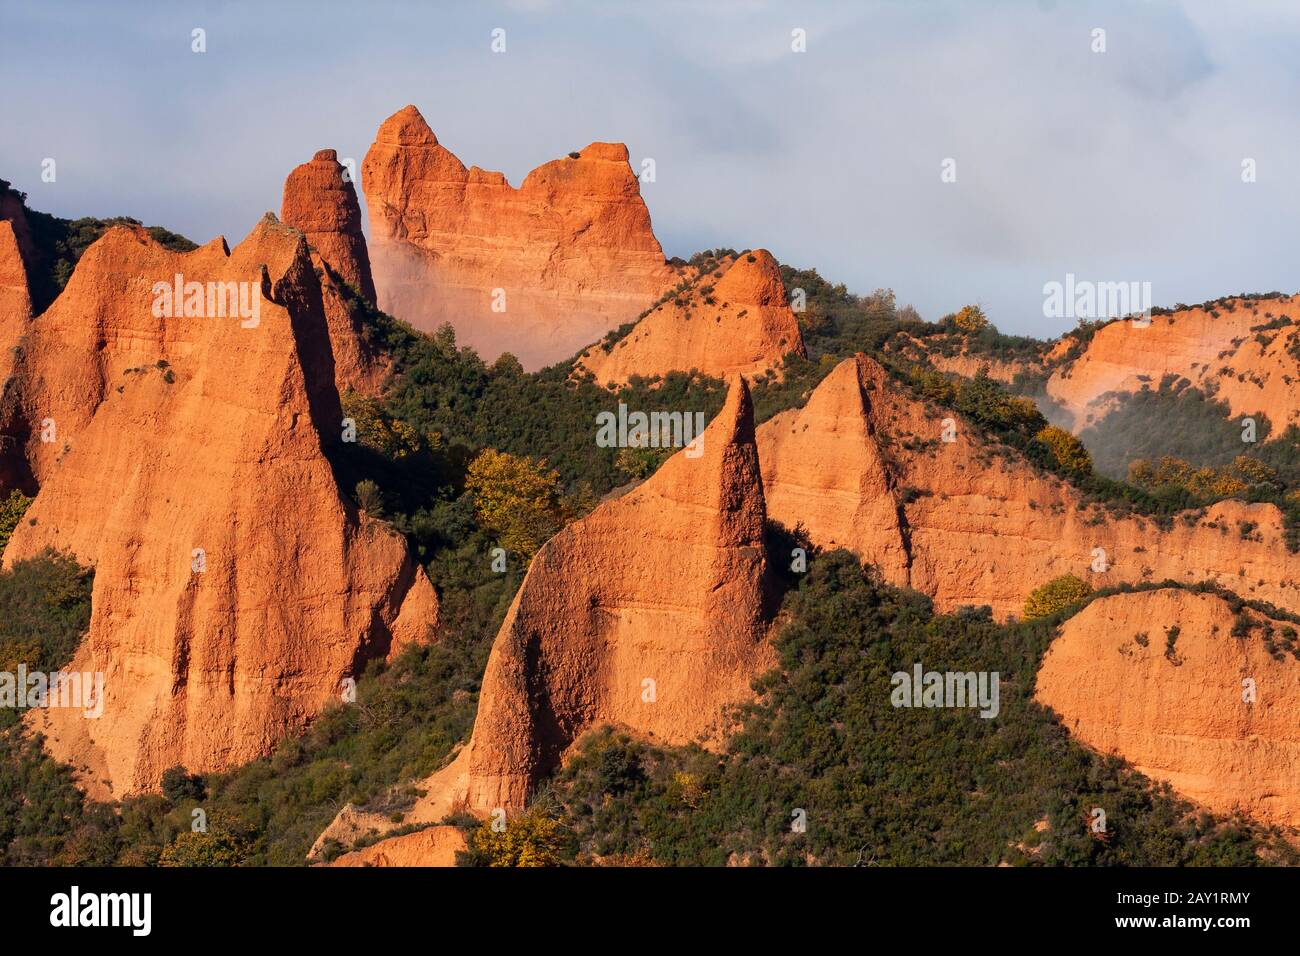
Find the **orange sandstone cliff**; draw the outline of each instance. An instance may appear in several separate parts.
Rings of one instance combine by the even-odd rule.
[[[24,208],[20,195],[10,190],[8,183],[0,179],[0,386],[12,371],[15,350],[26,331],[33,309],[28,271],[31,267],[34,250]]]
[[[33,716],[55,756],[76,766],[92,797],[155,790],[164,769],[179,764],[199,772],[223,769],[263,755],[332,700],[366,660],[428,637],[438,615],[435,592],[398,533],[360,513],[338,490],[327,454],[339,435],[341,415],[320,288],[303,236],[268,216],[231,252],[220,238],[190,253],[168,252],[140,229],[113,227],[85,253],[60,298],[32,323],[0,404],[0,431],[9,439],[4,470],[40,491],[5,551],[6,564],[55,546],[94,567],[91,624],[70,669],[104,674],[102,716],[87,720],[80,710],[51,709]],[[176,274],[193,283],[231,283],[256,310],[256,318],[186,315],[181,302],[169,316],[154,284],[171,285]]]
[[[1078,357],[1057,367],[1047,382],[1047,395],[1068,410],[1076,432],[1101,419],[1110,408],[1106,395],[1157,388],[1166,375],[1175,375],[1227,402],[1233,415],[1267,414],[1277,434],[1290,424],[1300,424],[1300,297],[1292,296],[1277,298],[1235,297],[1151,317],[1149,326],[1130,320],[1115,321],[1097,330]]]
[[[529,371],[566,358],[650,306],[673,278],[653,229],[624,145],[594,142],[573,156],[546,163],[530,172],[516,189],[500,173],[466,167],[440,143],[417,109],[409,105],[384,121],[364,159],[362,175],[370,222],[372,260],[380,307],[426,331],[450,321],[460,343],[474,347],[487,361],[511,351]]]
[[[1118,515],[1084,502],[1080,493],[1065,481],[1034,468],[1015,451],[986,438],[954,412],[915,400],[876,361],[861,355],[840,364],[813,393],[805,407],[780,413],[757,429],[768,514],[789,528],[802,524],[817,546],[848,548],[879,567],[886,581],[930,594],[942,611],[965,605],[990,605],[998,620],[1020,614],[1028,592],[1058,575],[1073,574],[1098,587],[1125,582],[1218,580],[1242,595],[1300,610],[1300,558],[1286,550],[1282,515],[1275,505],[1224,501],[1201,511],[1179,514],[1163,529],[1151,518]],[[949,424],[954,441],[942,441]]]
[[[285,181],[282,204],[282,221],[303,232],[313,251],[313,262],[321,277],[322,297],[334,355],[336,383],[341,392],[351,388],[371,395],[377,391],[387,368],[381,353],[369,344],[350,307],[344,282],[373,304],[376,296],[356,192],[332,149],[318,150],[313,159],[295,168]]]
[[[467,850],[467,843],[462,831],[453,826],[433,826],[415,832],[385,839],[362,849],[341,855],[328,865],[335,867],[451,867],[456,865],[456,853]]]
[[[1046,654],[1037,677],[1036,699],[1056,711],[1072,734],[1099,751],[1120,755],[1148,777],[1171,784],[1176,790],[1213,811],[1227,814],[1239,809],[1268,824],[1300,826],[1300,663],[1290,654],[1271,655],[1263,634],[1294,627],[1249,610],[1250,634],[1234,636],[1241,625],[1227,601],[1217,595],[1167,588],[1098,598],[1066,622]],[[1174,624],[1178,628],[1171,647],[1166,630]]]
[[[0,383],[7,379],[13,367],[14,351],[27,329],[31,316],[32,306],[27,275],[19,247],[17,235],[11,222],[7,220],[0,220]]]
[[[624,338],[615,343],[597,343],[586,350],[578,360],[578,368],[592,372],[598,385],[624,385],[631,376],[657,377],[673,371],[694,371],[722,379],[734,374],[757,376],[778,367],[786,353],[806,354],[797,321],[787,300],[778,265],[769,252],[761,249],[746,253],[715,271],[701,276],[688,289],[656,305]]]
[[[375,302],[375,292],[368,252],[362,228],[360,209],[353,183],[345,176],[345,168],[338,162],[336,150],[324,149],[317,152],[311,161],[298,166],[288,175],[284,187],[281,218],[284,223],[303,232],[308,242],[337,273],[370,301]]]
[[[616,724],[663,744],[680,744],[718,735],[726,707],[749,698],[751,680],[776,660],[766,639],[775,601],[764,549],[765,512],[748,387],[736,378],[723,409],[704,432],[699,456],[680,451],[646,482],[561,531],[537,553],[496,638],[485,672],[472,739],[454,761],[418,786],[426,793],[400,823],[347,808],[317,842],[314,853],[332,836],[340,841],[401,825],[439,821],[458,807],[483,815],[496,808],[518,810],[584,731],[600,724]]]

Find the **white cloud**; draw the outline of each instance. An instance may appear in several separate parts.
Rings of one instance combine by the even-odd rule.
[[[760,3],[735,1],[713,4],[568,5],[515,2],[492,8],[398,4],[377,12],[351,4],[176,4],[137,18],[91,4],[55,19],[31,10],[12,16],[6,34],[20,39],[0,62],[0,80],[9,91],[0,175],[31,191],[33,204],[64,215],[124,213],[170,226],[201,242],[218,233],[240,238],[278,198],[286,172],[324,145],[360,159],[382,119],[408,102],[417,103],[443,141],[467,163],[502,170],[516,184],[531,167],[594,140],[624,140],[634,157],[654,156],[659,180],[644,192],[669,254],[715,245],[759,246],[862,291],[889,285],[931,318],[978,299],[1004,330],[1055,333],[1041,317],[1041,285],[1062,275],[1150,279],[1160,302],[1191,301],[1242,290],[1295,289],[1289,226],[1300,212],[1297,47],[1300,11],[1271,3]],[[40,188],[39,158],[61,155],[58,188]],[[209,54],[188,52],[189,28],[201,24],[209,30]],[[491,55],[488,31],[499,24],[509,30],[509,53]],[[949,155],[958,161],[958,184],[941,184],[938,164]],[[1247,155],[1258,161],[1259,182],[1240,183],[1240,162]],[[808,53],[790,52],[789,30],[808,29]],[[1090,52],[1090,30],[1107,29],[1107,53]]]

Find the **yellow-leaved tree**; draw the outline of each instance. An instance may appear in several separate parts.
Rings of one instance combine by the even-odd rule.
[[[25,496],[16,489],[12,489],[7,498],[0,499],[0,554],[2,554],[12,533],[17,527],[32,499]]]
[[[346,389],[339,397],[345,419],[353,422],[356,443],[372,448],[391,460],[399,460],[426,450],[434,450],[441,446],[441,436],[435,432],[424,434],[408,423],[388,415],[380,401]]]
[[[547,867],[560,865],[563,842],[563,833],[559,822],[539,806],[535,805],[530,810],[507,820],[501,829],[494,828],[494,820],[490,817],[482,822],[469,836],[470,856],[480,865],[495,867]]]
[[[1092,592],[1092,588],[1084,581],[1073,575],[1064,575],[1053,579],[1030,593],[1025,602],[1024,609],[1024,619],[1031,620],[1046,617],[1085,598]]]
[[[545,461],[486,449],[469,464],[465,488],[472,494],[477,518],[484,527],[495,534],[502,547],[531,558],[546,540],[562,527],[570,517],[562,494],[558,472],[547,467]]]
[[[1058,465],[1068,473],[1078,477],[1085,477],[1092,473],[1092,460],[1089,452],[1080,440],[1067,430],[1049,424],[1035,435],[1035,439],[1047,448]]]
[[[977,305],[971,304],[965,306],[953,316],[953,321],[956,326],[964,331],[971,332],[979,332],[989,327],[989,321],[981,307]]]

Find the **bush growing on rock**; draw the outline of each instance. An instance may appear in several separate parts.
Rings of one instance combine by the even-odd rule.
[[[1027,621],[1049,616],[1082,600],[1090,594],[1092,589],[1087,583],[1073,575],[1064,575],[1053,579],[1030,593],[1024,605],[1024,616]]]
[[[1047,448],[1053,459],[1062,470],[1077,477],[1085,477],[1092,473],[1092,462],[1091,455],[1081,441],[1069,432],[1056,426],[1050,425],[1038,431],[1034,439]]]

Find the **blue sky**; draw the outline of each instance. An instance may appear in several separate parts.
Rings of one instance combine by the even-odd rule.
[[[595,140],[625,141],[633,158],[654,157],[658,180],[642,187],[659,237],[670,256],[715,246],[768,247],[782,262],[811,267],[861,293],[888,286],[929,319],[978,301],[1003,331],[1053,336],[1071,321],[1043,318],[1043,284],[1073,273],[1081,279],[1150,281],[1158,306],[1244,291],[1298,290],[1294,235],[1300,216],[1300,5],[1277,2],[1112,2],[632,3],[19,3],[2,0],[0,175],[29,193],[32,206],[65,216],[126,214],[175,229],[202,243],[217,234],[240,239],[266,209],[277,210],[286,172],[326,145],[360,161],[380,121],[407,102],[417,104],[441,140],[467,164],[502,170],[515,185],[530,168]],[[207,53],[190,52],[194,27],[207,30]],[[40,182],[44,157],[57,159],[57,182]],[[506,53],[490,52],[491,30],[506,29]],[[941,163],[956,159],[957,182],[941,183]],[[791,52],[791,30],[807,33],[807,52]],[[1240,179],[1245,158],[1256,160],[1257,182]],[[1106,53],[1092,52],[1095,28],[1106,30]]]

